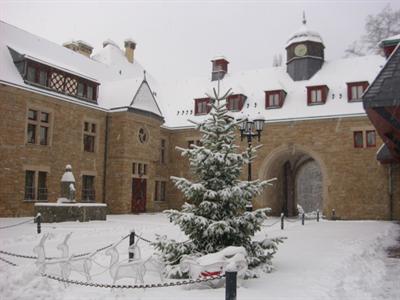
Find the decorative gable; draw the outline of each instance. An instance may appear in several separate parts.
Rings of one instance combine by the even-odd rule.
[[[267,109],[280,108],[283,106],[287,93],[283,90],[282,89],[280,90],[275,90],[265,91],[265,108]]]
[[[307,89],[307,101],[308,105],[312,105],[325,104],[327,99],[327,97],[329,90],[328,86],[324,85],[320,85],[316,86],[308,86]]]
[[[149,112],[162,117],[162,113],[155,99],[152,91],[151,90],[149,85],[146,80],[143,80],[142,84],[141,84],[136,93],[130,105],[132,108],[140,110]]]

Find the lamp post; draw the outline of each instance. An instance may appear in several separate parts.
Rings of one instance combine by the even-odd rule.
[[[239,120],[240,123],[239,126],[241,137],[241,142],[246,136],[247,140],[248,148],[250,149],[252,145],[252,141],[254,137],[257,137],[258,142],[260,142],[261,134],[263,130],[265,121],[264,118],[260,117],[253,120],[247,119],[243,120]],[[248,181],[252,181],[252,165],[250,160],[249,159],[248,166]],[[249,201],[246,206],[246,211],[251,211],[253,210],[253,206],[251,201]]]

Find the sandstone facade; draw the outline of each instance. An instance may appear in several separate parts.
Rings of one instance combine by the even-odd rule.
[[[181,176],[190,177],[189,164],[174,147],[187,147],[189,142],[200,140],[201,134],[194,129],[171,130],[162,127],[162,119],[134,111],[108,112],[90,108],[10,87],[1,86],[0,93],[2,113],[1,131],[8,134],[1,134],[1,161],[0,216],[25,216],[34,214],[33,201],[24,201],[25,170],[44,170],[47,174],[48,202],[55,202],[60,195],[60,180],[66,164],[71,164],[76,178],[77,200],[81,199],[82,175],[86,174],[95,176],[96,201],[107,203],[111,213],[135,213],[132,203],[132,180],[139,174],[133,174],[132,165],[140,163],[147,165],[147,172],[141,178],[147,182],[146,195],[146,211],[161,211],[168,208],[179,208],[185,200],[170,180],[170,176]],[[307,160],[315,160],[322,174],[322,191],[321,200],[324,215],[329,216],[333,208],[341,219],[391,219],[390,206],[394,218],[398,219],[400,215],[399,184],[399,167],[393,166],[392,171],[392,193],[389,186],[389,167],[378,163],[374,156],[382,143],[379,139],[375,147],[354,148],[353,132],[374,129],[366,117],[352,117],[293,122],[267,123],[261,138],[262,146],[253,165],[252,176],[261,179],[278,178],[275,185],[266,189],[254,202],[255,207],[271,207],[275,215],[279,214],[285,207],[284,166],[288,161],[296,177],[298,164]],[[50,112],[50,125],[49,146],[26,144],[27,111],[29,107]],[[97,124],[95,153],[83,152],[83,123],[88,120]],[[166,201],[155,201],[155,181],[166,181]],[[145,129],[149,139],[141,144],[138,134],[141,128]],[[161,140],[165,141],[164,162],[161,162]],[[295,194],[292,203],[286,203],[292,211],[297,203]],[[238,136],[237,140],[243,150],[247,143]],[[246,168],[242,174],[247,174]]]

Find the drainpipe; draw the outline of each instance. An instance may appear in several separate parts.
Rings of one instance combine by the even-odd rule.
[[[390,219],[392,222],[393,218],[393,164],[391,163],[389,164],[388,175],[388,188],[390,211]]]
[[[107,167],[108,149],[108,139],[109,121],[109,117],[107,113],[106,117],[105,134],[104,159],[103,174],[103,189],[102,202],[105,203],[106,203],[106,183]]]

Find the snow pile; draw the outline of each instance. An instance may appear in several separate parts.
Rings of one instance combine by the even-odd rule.
[[[35,264],[30,264],[17,267],[7,266],[5,269],[3,264],[0,275],[0,298],[9,300],[13,299],[26,300],[38,299],[45,300],[53,300],[64,299],[63,289],[46,279],[38,276]]]

